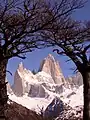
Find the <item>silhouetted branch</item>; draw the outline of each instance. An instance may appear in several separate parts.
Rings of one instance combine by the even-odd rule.
[[[6,70],[6,72],[8,72],[12,77],[12,73],[10,71]]]

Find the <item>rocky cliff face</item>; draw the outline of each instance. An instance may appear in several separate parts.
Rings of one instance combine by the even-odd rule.
[[[60,84],[65,83],[65,79],[60,68],[59,63],[59,62],[55,60],[53,56],[50,54],[41,62],[41,64],[39,70],[39,71],[43,71],[47,73],[52,76],[53,80],[54,80],[55,84]]]
[[[22,73],[23,75],[24,68],[22,63],[20,64],[19,64],[18,68],[15,73],[14,78],[14,85],[12,87],[14,93],[18,96],[22,96],[24,92],[24,87],[23,78],[21,77],[19,73]]]

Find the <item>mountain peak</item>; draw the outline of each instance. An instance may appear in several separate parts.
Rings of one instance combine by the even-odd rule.
[[[20,62],[20,64],[18,66],[18,70],[21,72],[23,72],[24,68],[24,66],[22,62]]]
[[[39,70],[39,71],[43,71],[51,75],[53,79],[56,84],[60,84],[64,82],[65,80],[59,65],[59,62],[55,60],[55,58],[50,54],[43,60],[42,60]],[[60,78],[61,78],[61,79],[60,80]]]
[[[45,58],[47,59],[51,59],[49,60],[55,61],[55,59],[52,54],[47,54],[49,55]]]

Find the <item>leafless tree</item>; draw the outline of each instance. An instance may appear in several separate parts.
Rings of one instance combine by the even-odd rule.
[[[43,38],[46,43],[47,46],[53,46],[57,47],[53,50],[53,52],[55,51],[58,53],[56,54],[64,55],[68,56],[70,59],[68,60],[72,60],[75,64],[78,71],[82,74],[84,87],[84,105],[83,116],[83,120],[90,120],[90,22],[80,22],[73,20],[69,17],[66,22],[66,19],[61,20],[61,18],[58,18],[57,22],[53,22],[53,23],[50,29],[47,30],[49,31],[43,31],[41,34]]]
[[[54,27],[57,22],[56,22],[60,17],[60,21],[63,21],[63,19],[65,23],[68,19],[73,10],[78,9],[82,7],[84,3],[83,0],[61,0],[57,1],[53,0],[50,1],[46,0],[0,0],[0,119],[5,120],[5,107],[7,103],[8,98],[7,93],[6,83],[5,81],[6,75],[6,71],[8,60],[13,57],[18,57],[24,59],[27,52],[31,52],[36,48],[41,48],[45,47],[45,42],[43,41],[40,33],[41,33],[52,28],[52,26]],[[53,22],[54,24],[54,25],[52,24]]]

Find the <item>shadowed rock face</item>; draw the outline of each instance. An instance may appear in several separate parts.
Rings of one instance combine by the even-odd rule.
[[[15,73],[14,80],[14,85],[12,86],[13,92],[16,94],[14,95],[21,96],[22,96],[24,91],[24,85],[23,80],[20,76],[18,72],[18,69]]]
[[[61,99],[57,97],[55,98],[54,98],[50,104],[49,104],[44,113],[44,117],[47,118],[56,118],[60,113],[64,111],[64,103],[60,100]]]
[[[7,120],[42,120],[41,117],[34,112],[18,104],[14,102],[11,102],[11,104],[8,104],[7,107],[6,114],[5,112]]]
[[[66,104],[58,98],[56,98],[58,97],[54,98],[52,102],[49,104],[44,113],[44,118],[48,119],[49,120],[53,120],[51,119],[58,120],[83,120],[83,106],[77,106],[74,108],[73,108]]]
[[[35,84],[34,85],[30,85],[30,90],[28,94],[29,97],[38,97],[43,98],[47,96],[43,87],[41,86],[43,85],[39,85]]]
[[[58,60],[57,62],[51,54],[49,54],[41,63],[39,70],[39,71],[43,71],[51,75],[53,79],[56,84],[61,84],[65,82],[65,80],[59,65]]]

